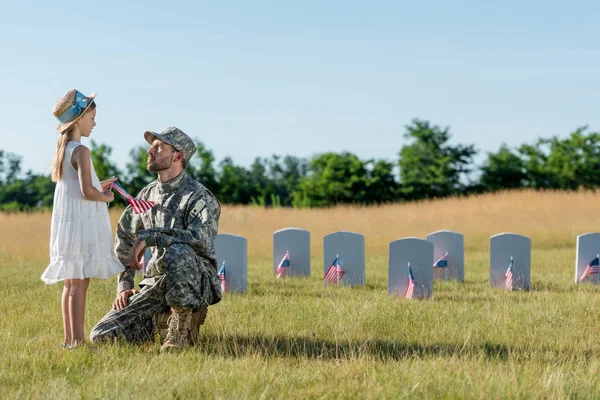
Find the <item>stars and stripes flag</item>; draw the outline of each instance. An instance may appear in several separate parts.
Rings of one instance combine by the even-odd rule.
[[[337,255],[324,277],[324,280],[329,283],[335,283],[339,284],[345,272],[342,267],[341,262],[339,259],[339,255]]]
[[[509,266],[505,274],[505,287],[510,290],[514,289],[513,288],[513,258],[511,255]]]
[[[111,183],[111,189],[115,189],[120,195],[126,199],[133,209],[136,214],[139,214],[151,209],[156,202],[146,200],[138,199],[130,195],[115,181]]]
[[[447,268],[448,266],[448,262],[447,258],[448,256],[448,252],[447,252],[443,255],[445,256],[440,257],[433,265],[434,268]]]
[[[405,294],[405,298],[410,299],[412,299],[414,294],[414,289],[415,285],[414,281],[414,277],[409,261],[408,266],[408,283],[407,288]]]
[[[279,264],[276,270],[277,278],[278,279],[287,271],[285,270],[289,271],[290,265],[290,258],[289,253],[287,250],[286,253]]]
[[[584,272],[579,280],[579,282],[581,282],[588,277],[593,274],[597,274],[600,273],[600,255],[597,255],[593,260],[589,262],[584,271]]]
[[[226,278],[225,265],[225,261],[223,261],[222,265],[218,272],[218,274],[221,286],[221,292],[224,293],[225,293],[226,289]]]

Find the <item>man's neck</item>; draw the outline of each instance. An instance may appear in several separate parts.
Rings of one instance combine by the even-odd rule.
[[[162,183],[167,183],[179,176],[180,174],[183,170],[181,167],[174,167],[176,168],[171,168],[167,170],[159,171],[158,174],[158,181]]]

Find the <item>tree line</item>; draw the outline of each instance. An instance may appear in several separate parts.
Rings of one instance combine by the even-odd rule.
[[[504,144],[495,152],[487,152],[481,165],[475,165],[474,159],[480,153],[473,144],[451,144],[450,130],[420,119],[415,119],[405,127],[404,136],[408,143],[400,148],[397,160],[373,159],[364,160],[349,152],[319,154],[309,159],[292,155],[257,157],[249,168],[236,165],[229,156],[217,163],[211,150],[196,140],[197,152],[187,169],[188,173],[212,191],[222,204],[240,204],[270,207],[323,207],[344,204],[367,205],[469,195],[510,189],[529,188],[539,190],[595,190],[600,184],[600,133],[588,132],[588,126],[580,127],[563,139],[553,137],[515,146]],[[49,176],[21,171],[21,156],[0,150],[0,211],[25,211],[52,207],[54,185]],[[146,170],[147,146],[140,146],[130,150],[130,160],[121,171],[111,159],[112,147],[91,141],[92,160],[97,174],[101,179],[115,175],[130,194],[136,194],[157,176]],[[118,196],[114,203],[125,205],[125,201]]]

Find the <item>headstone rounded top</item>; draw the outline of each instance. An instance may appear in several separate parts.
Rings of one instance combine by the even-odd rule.
[[[586,232],[588,233],[584,233],[577,236],[577,238],[580,238],[589,236],[593,236],[600,235],[600,232]]]
[[[414,240],[425,241],[425,239],[418,237],[404,237],[393,240],[392,242],[396,242],[402,240]]]
[[[503,232],[494,235],[490,237],[490,240],[498,237],[510,235],[511,236],[519,237],[530,241],[531,239],[528,237],[517,233],[509,232]]]
[[[276,231],[273,233],[276,234],[281,232],[290,231],[302,231],[307,232],[309,231],[298,227],[285,227],[287,228],[283,228]]]
[[[227,237],[243,239],[246,240],[246,238],[242,236],[234,234],[228,233],[220,233],[217,236],[223,237]]]
[[[462,236],[464,235],[462,233],[450,230],[438,230],[433,232],[432,232],[427,235],[428,236],[443,233],[447,233],[456,234]]]
[[[359,236],[364,236],[361,234],[356,232],[345,230],[341,230],[339,231],[332,232],[330,233],[325,235],[324,237],[328,237],[333,235],[342,233],[345,234],[349,234]]]

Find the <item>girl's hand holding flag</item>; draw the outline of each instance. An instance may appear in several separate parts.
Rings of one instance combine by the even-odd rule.
[[[105,180],[100,182],[101,187],[103,192],[105,192],[111,189],[112,187],[112,183],[119,179],[114,176],[107,180]]]
[[[110,182],[110,189],[115,189],[131,206],[135,214],[139,214],[149,210],[157,203],[148,200],[138,199],[134,197],[129,194],[116,182],[117,178],[112,179],[104,182]]]

